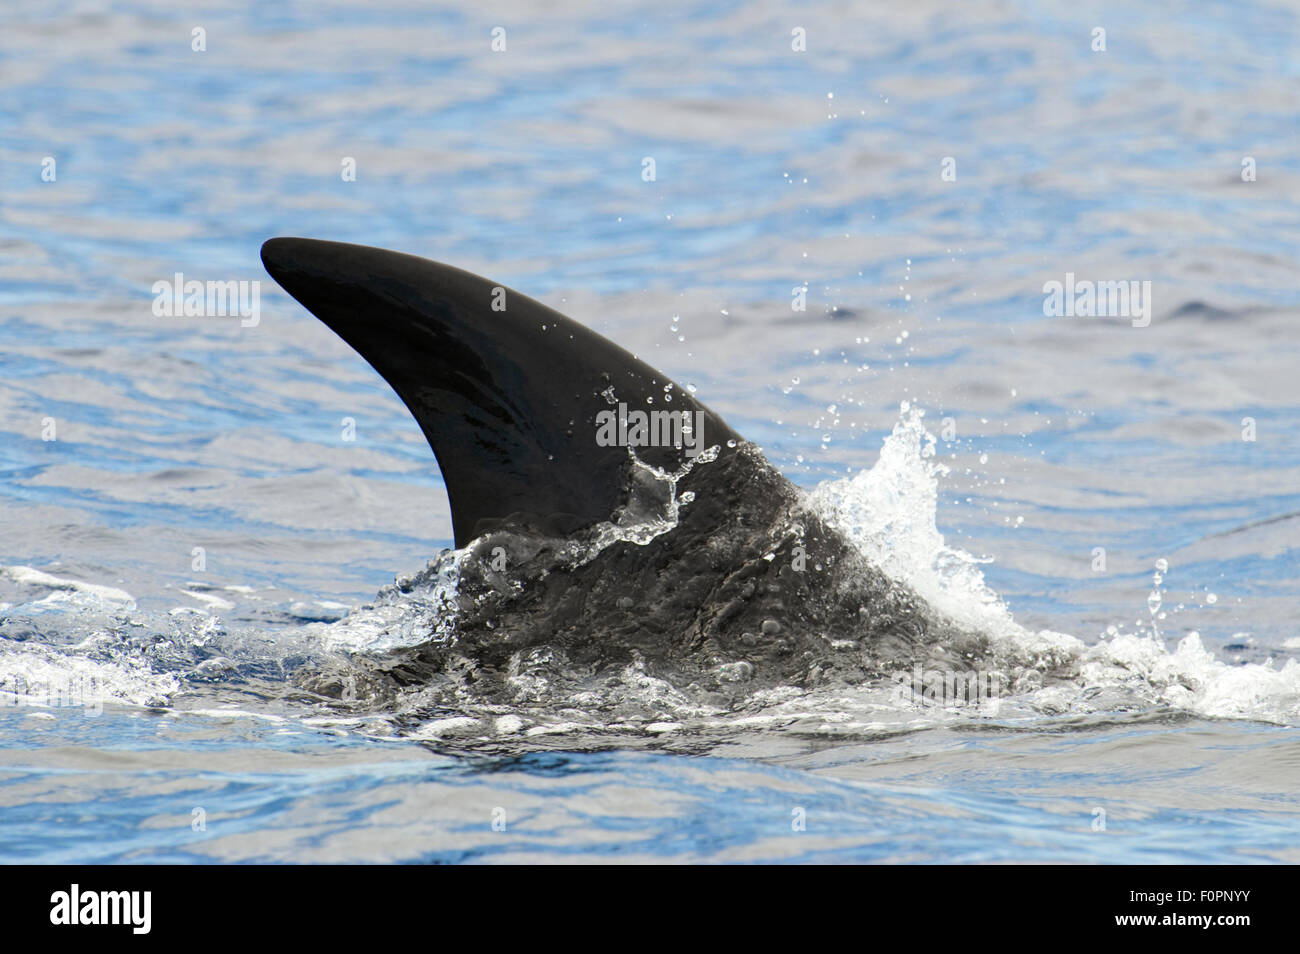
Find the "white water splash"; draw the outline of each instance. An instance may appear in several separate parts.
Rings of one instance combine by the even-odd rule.
[[[1047,711],[1096,711],[1086,700],[1101,690],[1126,690],[1129,699],[1143,704],[1172,706],[1205,717],[1247,718],[1286,723],[1300,722],[1300,663],[1227,665],[1206,649],[1197,633],[1186,634],[1171,653],[1159,635],[1116,634],[1090,646],[1074,636],[1045,630],[1033,632],[1017,623],[1000,597],[986,583],[979,565],[989,562],[947,545],[937,527],[938,483],[948,470],[932,459],[936,438],[923,427],[923,411],[906,403],[874,466],[850,478],[823,483],[808,496],[809,506],[842,533],[889,576],[911,587],[935,609],[960,624],[987,634],[995,650],[994,664],[1015,670],[1038,666],[1077,666],[1079,676],[1067,691],[1058,686],[1028,691],[1020,700]]]
[[[1071,635],[1023,628],[984,579],[981,560],[946,543],[936,524],[939,480],[947,471],[931,457],[936,439],[924,429],[921,410],[905,406],[875,465],[850,479],[827,482],[810,493],[807,504],[893,578],[910,586],[939,612],[989,636],[995,653],[987,664],[1001,669],[1018,688],[999,714],[986,709],[916,709],[888,687],[875,686],[824,693],[779,690],[751,700],[742,713],[704,711],[697,702],[630,676],[618,689],[624,703],[645,702],[657,725],[679,722],[693,729],[809,726],[818,731],[864,731],[977,719],[1091,713],[1165,706],[1202,716],[1300,723],[1300,663],[1227,665],[1206,649],[1197,633],[1185,634],[1171,652],[1158,633],[1110,635],[1091,645]],[[61,613],[68,626],[47,622],[51,635],[81,634],[82,642],[62,647],[0,640],[0,702],[59,705],[70,695],[132,705],[165,705],[185,687],[189,671],[109,651],[99,646],[102,620],[144,626],[134,619],[135,599],[124,591],[21,566],[0,568],[0,575],[32,591],[21,604],[4,606],[4,613],[47,618]],[[312,649],[328,652],[378,652],[423,643],[454,628],[461,568],[474,554],[470,548],[444,551],[424,572],[386,588],[375,601],[333,624],[315,623],[257,640],[256,651],[286,657]],[[565,554],[586,563],[617,540],[644,543],[675,527],[679,506],[691,502],[675,493],[680,476],[645,468],[650,497]],[[201,647],[220,627],[210,613],[185,609],[191,632],[170,617],[170,640]],[[561,731],[546,714],[533,711],[502,714],[525,733]],[[1069,680],[1041,687],[1017,678],[1036,669],[1071,673]],[[635,716],[602,730],[649,731]],[[590,731],[594,723],[565,716],[574,731]],[[599,712],[600,698],[574,700]],[[228,648],[248,654],[235,639]]]
[[[309,623],[302,632],[327,652],[356,652],[379,653],[422,644],[434,639],[446,638],[453,631],[457,612],[457,591],[464,561],[473,557],[470,547],[444,551],[416,578],[399,577],[392,586],[385,587],[373,603],[352,610],[335,623]]]
[[[10,644],[0,639],[0,707],[14,706],[41,709],[76,707],[93,714],[101,712],[106,703],[142,706],[166,706],[180,689],[180,683],[173,674],[156,672],[140,663],[98,660],[29,644]]]
[[[936,524],[939,479],[948,469],[932,460],[936,438],[923,427],[923,411],[904,403],[900,418],[882,447],[879,459],[871,469],[859,471],[854,477],[823,483],[809,495],[809,505],[890,577],[908,584],[937,610],[959,623],[997,636],[1019,628],[1001,599],[987,586],[979,566],[987,561],[947,546]]]

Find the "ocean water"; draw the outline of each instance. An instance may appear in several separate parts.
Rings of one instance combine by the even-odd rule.
[[[455,5],[357,2],[176,5],[56,1],[7,5],[0,18],[0,861],[483,861],[1300,862],[1300,384],[1298,7],[1283,3],[675,4]],[[994,640],[988,668],[1005,691],[979,705],[941,704],[906,690],[925,673],[840,691],[771,691],[721,711],[636,671],[573,707],[337,708],[296,689],[292,678],[307,665],[419,642],[440,615],[450,576],[404,596],[375,597],[394,577],[456,564],[443,483],[419,429],[380,377],[263,274],[257,248],[276,234],[394,247],[488,275],[594,327],[685,384],[752,441],[885,571]],[[155,281],[261,281],[258,319],[155,317]],[[1146,318],[1045,317],[1044,283],[1077,280],[1151,282]]]

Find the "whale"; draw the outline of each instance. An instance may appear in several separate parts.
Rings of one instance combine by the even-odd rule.
[[[397,579],[379,598],[421,593],[454,567],[455,591],[427,641],[315,668],[298,676],[300,688],[329,699],[380,706],[415,690],[432,708],[465,700],[559,706],[590,688],[643,674],[709,704],[736,705],[759,689],[858,685],[916,665],[964,670],[988,648],[986,639],[938,613],[910,587],[889,577],[808,505],[807,496],[695,394],[590,328],[504,285],[449,265],[381,248],[283,236],[266,241],[260,253],[266,271],[281,287],[367,361],[404,403],[428,441],[445,485],[455,545],[421,573]]]

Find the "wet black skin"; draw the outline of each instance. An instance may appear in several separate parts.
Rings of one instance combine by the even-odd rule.
[[[594,332],[530,299],[459,269],[379,249],[302,239],[272,239],[261,252],[269,274],[376,367],[416,417],[437,457],[448,490],[457,547],[472,546],[462,566],[454,633],[424,645],[305,674],[301,684],[322,695],[379,704],[416,687],[434,704],[463,698],[557,705],[602,680],[626,679],[629,666],[707,701],[728,704],[760,687],[855,684],[920,663],[962,669],[984,642],[940,618],[913,591],[890,580],[803,504],[803,494],[715,414],[658,372]],[[631,407],[665,407],[704,413],[703,445],[716,448],[716,459],[696,458],[689,447],[640,447],[636,457],[666,473],[680,473],[676,498],[695,496],[680,506],[676,525],[645,543],[617,541],[584,563],[571,550],[613,520],[627,524],[668,510],[670,485],[636,466],[626,447],[603,447],[596,441],[597,415],[610,407],[611,396]],[[425,584],[419,577],[401,585],[415,590]]]

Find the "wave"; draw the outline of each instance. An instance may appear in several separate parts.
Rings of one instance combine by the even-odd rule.
[[[1155,622],[1165,566],[1156,572],[1151,626],[1128,634],[1112,627],[1092,644],[1067,633],[1023,628],[988,584],[981,568],[989,561],[947,544],[937,525],[940,483],[947,470],[934,457],[936,438],[925,429],[923,411],[906,403],[874,466],[848,478],[823,483],[806,496],[804,507],[842,535],[887,576],[919,594],[936,612],[987,637],[988,653],[960,673],[908,664],[858,686],[806,690],[792,686],[764,687],[728,705],[697,697],[635,663],[565,687],[563,704],[488,704],[462,692],[456,705],[418,685],[403,691],[376,722],[374,711],[352,713],[355,732],[431,740],[569,742],[576,736],[650,739],[732,736],[758,729],[804,734],[868,737],[938,725],[1173,714],[1300,724],[1300,664],[1293,660],[1231,665],[1214,656],[1196,632],[1185,633],[1170,650]],[[226,626],[215,602],[202,609],[178,606],[165,614],[140,613],[130,593],[24,566],[0,567],[0,576],[16,591],[15,602],[0,602],[0,702],[42,709],[77,704],[169,707],[214,714],[213,696],[244,691],[244,707],[314,718],[336,709],[334,702],[305,697],[293,687],[293,675],[309,665],[353,666],[375,655],[436,640],[454,641],[456,620],[464,608],[461,574],[481,541],[459,550],[445,550],[421,572],[402,578],[335,622],[293,623],[274,630]],[[563,554],[570,562],[591,562],[616,540],[641,545],[672,529],[689,495],[677,495],[677,474],[642,473],[654,503],[601,528]],[[543,678],[520,663],[519,684]]]

